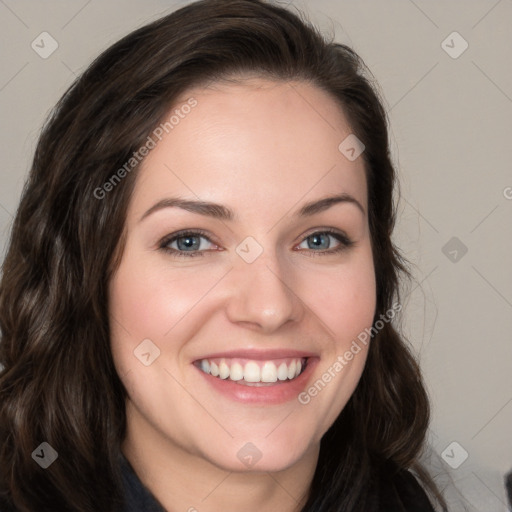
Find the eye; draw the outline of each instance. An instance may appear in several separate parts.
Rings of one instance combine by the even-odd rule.
[[[176,256],[187,256],[191,257],[198,256],[202,256],[205,251],[216,250],[220,248],[215,244],[201,231],[182,231],[171,235],[162,240],[159,246],[161,250],[162,250]]]
[[[314,252],[331,254],[339,252],[354,244],[347,236],[337,232],[326,230],[328,231],[317,231],[307,236],[296,248],[304,250],[310,250]]]

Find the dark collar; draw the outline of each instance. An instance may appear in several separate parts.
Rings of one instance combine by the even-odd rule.
[[[120,457],[124,492],[125,503],[122,512],[166,512],[165,510],[146,487],[141,482],[131,465],[122,453]]]

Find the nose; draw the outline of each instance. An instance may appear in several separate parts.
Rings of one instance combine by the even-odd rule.
[[[236,262],[235,267],[230,273],[229,291],[229,297],[226,310],[230,321],[268,334],[277,330],[286,324],[300,321],[304,313],[304,305],[300,298],[292,288],[292,279],[284,274],[276,258],[265,257],[261,255],[257,260],[250,264],[241,260]]]

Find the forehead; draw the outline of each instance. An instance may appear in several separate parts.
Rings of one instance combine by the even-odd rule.
[[[251,78],[236,83],[218,82],[207,87],[190,89],[175,101],[164,121],[174,115],[174,121],[145,159],[140,170],[133,199],[139,211],[151,201],[174,195],[218,202],[248,207],[257,200],[261,204],[272,201],[286,205],[328,194],[343,193],[353,194],[366,208],[366,183],[363,158],[349,161],[337,147],[352,131],[341,108],[330,95],[313,85],[303,82],[275,82],[259,78]],[[192,109],[182,107],[190,102],[191,97],[196,105]]]

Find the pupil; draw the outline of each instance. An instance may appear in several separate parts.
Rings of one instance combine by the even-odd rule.
[[[308,241],[309,248],[313,248],[328,249],[329,247],[329,237],[324,234],[320,234],[318,235],[316,234],[309,237],[309,243]]]

